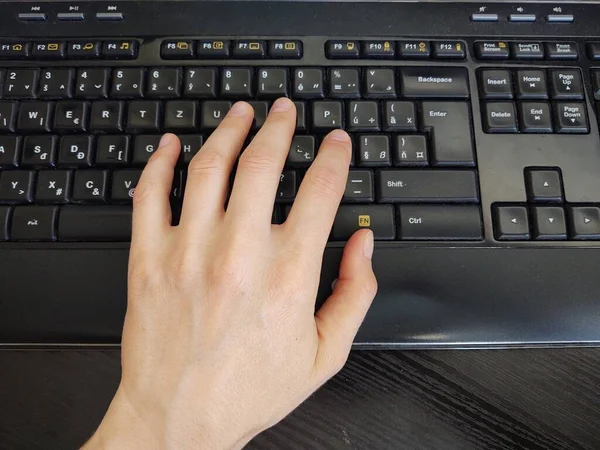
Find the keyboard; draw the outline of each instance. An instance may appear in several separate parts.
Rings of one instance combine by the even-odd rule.
[[[256,115],[248,141],[259,131],[274,100],[285,95],[295,102],[298,121],[275,200],[272,223],[284,223],[303,178],[327,132],[342,127],[352,136],[353,154],[344,196],[333,225],[325,254],[318,305],[330,294],[345,241],[357,230],[370,227],[376,240],[374,265],[381,289],[356,339],[356,347],[432,348],[549,345],[595,345],[600,339],[600,287],[596,273],[600,266],[600,143],[596,109],[600,100],[600,36],[587,35],[597,4],[535,5],[448,3],[410,3],[178,2],[176,10],[169,1],[52,3],[0,3],[0,285],[0,343],[4,345],[118,345],[126,303],[127,250],[131,235],[132,198],[142,172],[164,132],[177,133],[183,145],[170,196],[175,226],[178,222],[186,183],[187,167],[236,100],[250,102]],[[202,17],[201,28],[191,17]]]

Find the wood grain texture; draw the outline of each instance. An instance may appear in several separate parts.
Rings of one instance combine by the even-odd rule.
[[[456,351],[421,352],[367,351],[353,353],[343,371],[315,394],[279,425],[257,437],[247,448],[254,450],[265,449],[511,449],[599,449],[600,442],[600,349]],[[117,386],[120,368],[118,351],[0,351],[0,450],[73,449],[82,444],[97,426]]]

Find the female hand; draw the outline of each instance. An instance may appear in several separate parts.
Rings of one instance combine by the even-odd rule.
[[[281,420],[344,365],[354,337],[376,293],[376,282],[371,266],[373,235],[368,229],[356,233],[346,244],[338,280],[332,295],[316,314],[314,309],[324,248],[345,186],[351,154],[351,141],[345,132],[338,130],[328,134],[304,179],[287,220],[283,225],[271,225],[271,215],[280,177],[296,124],[295,107],[289,99],[276,100],[263,127],[240,157],[233,189],[225,210],[230,174],[253,121],[253,109],[244,102],[236,103],[217,130],[210,137],[189,166],[180,225],[172,227],[169,194],[180,147],[178,137],[167,133],[146,167],[134,194],[133,234],[130,253],[128,305],[122,341],[122,380],[103,422],[85,448],[170,449],[234,449],[241,448],[257,434]]]

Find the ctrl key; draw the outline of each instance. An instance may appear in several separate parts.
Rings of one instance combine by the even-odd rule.
[[[600,240],[600,207],[583,206],[573,207],[568,207],[568,213],[570,220],[570,226],[572,233],[572,238],[576,240]]]
[[[373,230],[375,240],[394,240],[395,234],[394,210],[392,205],[343,205],[339,207],[333,226],[331,236],[332,240],[337,241],[347,241],[357,230],[368,228]]]
[[[493,215],[495,236],[497,240],[530,240],[530,230],[527,209],[523,206],[494,206]]]

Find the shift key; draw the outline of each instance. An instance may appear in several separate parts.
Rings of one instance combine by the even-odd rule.
[[[476,172],[471,170],[381,170],[378,176],[378,200],[382,202],[399,202],[460,203],[477,203],[479,198]]]
[[[433,146],[431,161],[433,165],[458,166],[475,166],[470,113],[468,104],[464,102],[422,102],[421,117],[422,130],[429,133]]]

